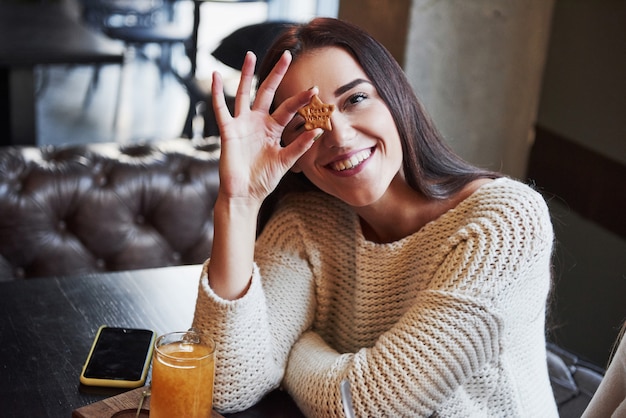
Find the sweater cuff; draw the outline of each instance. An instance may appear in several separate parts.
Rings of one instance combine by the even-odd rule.
[[[240,298],[233,300],[224,299],[215,293],[209,283],[208,268],[210,262],[209,258],[203,265],[200,281],[200,289],[204,295],[217,304],[225,308],[234,308],[243,303],[248,303],[247,299],[258,297],[261,292],[262,294],[262,289],[259,269],[256,263],[253,263],[252,276],[251,274],[250,282],[246,291]]]

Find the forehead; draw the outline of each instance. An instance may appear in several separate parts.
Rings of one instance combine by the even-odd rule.
[[[315,86],[320,89],[320,96],[331,95],[339,87],[357,78],[369,80],[359,63],[354,59],[352,55],[342,48],[336,47],[325,47],[305,52],[293,61],[283,79],[277,91],[276,99],[278,103],[295,94]]]

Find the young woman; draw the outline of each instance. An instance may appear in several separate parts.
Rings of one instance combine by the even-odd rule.
[[[417,101],[400,67],[380,44],[355,26],[334,19],[322,18],[287,30],[276,42],[259,70],[259,85],[253,103],[250,95],[256,59],[250,52],[245,58],[233,116],[226,108],[221,79],[216,73],[213,80],[214,105],[221,134],[220,188],[215,208],[214,245],[201,279],[193,327],[211,334],[218,345],[214,406],[225,413],[245,409],[275,388],[284,386],[307,416],[343,417],[339,386],[343,378],[349,380],[356,416],[502,416],[557,417],[557,412],[547,374],[544,328],[553,236],[548,210],[540,195],[519,182],[474,167],[456,156],[446,145]],[[331,116],[332,130],[304,130],[304,120],[296,113],[316,95],[336,108]],[[272,214],[257,239],[257,222],[263,204],[272,204]],[[302,187],[294,187],[290,177],[299,177]]]

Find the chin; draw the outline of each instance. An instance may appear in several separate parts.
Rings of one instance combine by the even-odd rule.
[[[382,197],[383,193],[377,194],[361,194],[349,196],[334,196],[341,200],[348,205],[354,208],[361,208],[371,206],[379,202]]]

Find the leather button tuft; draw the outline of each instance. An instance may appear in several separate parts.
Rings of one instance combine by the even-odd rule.
[[[105,175],[100,174],[95,177],[94,181],[98,186],[103,187],[107,185],[108,184],[108,180]]]
[[[58,230],[61,231],[66,231],[67,227],[67,225],[65,221],[64,220],[60,220],[57,225]]]
[[[172,258],[174,262],[180,262],[181,258],[181,254],[177,252],[175,252],[172,254]]]
[[[181,183],[185,182],[187,178],[186,174],[181,172],[176,175],[175,178],[177,182]]]
[[[135,222],[140,225],[141,225],[145,224],[145,217],[142,215],[140,214],[135,217]]]
[[[101,270],[105,269],[106,265],[106,262],[102,259],[98,259],[97,261],[96,259],[96,264],[97,268]]]
[[[14,276],[17,278],[24,278],[25,276],[25,272],[24,268],[20,267],[16,267],[14,271]]]

